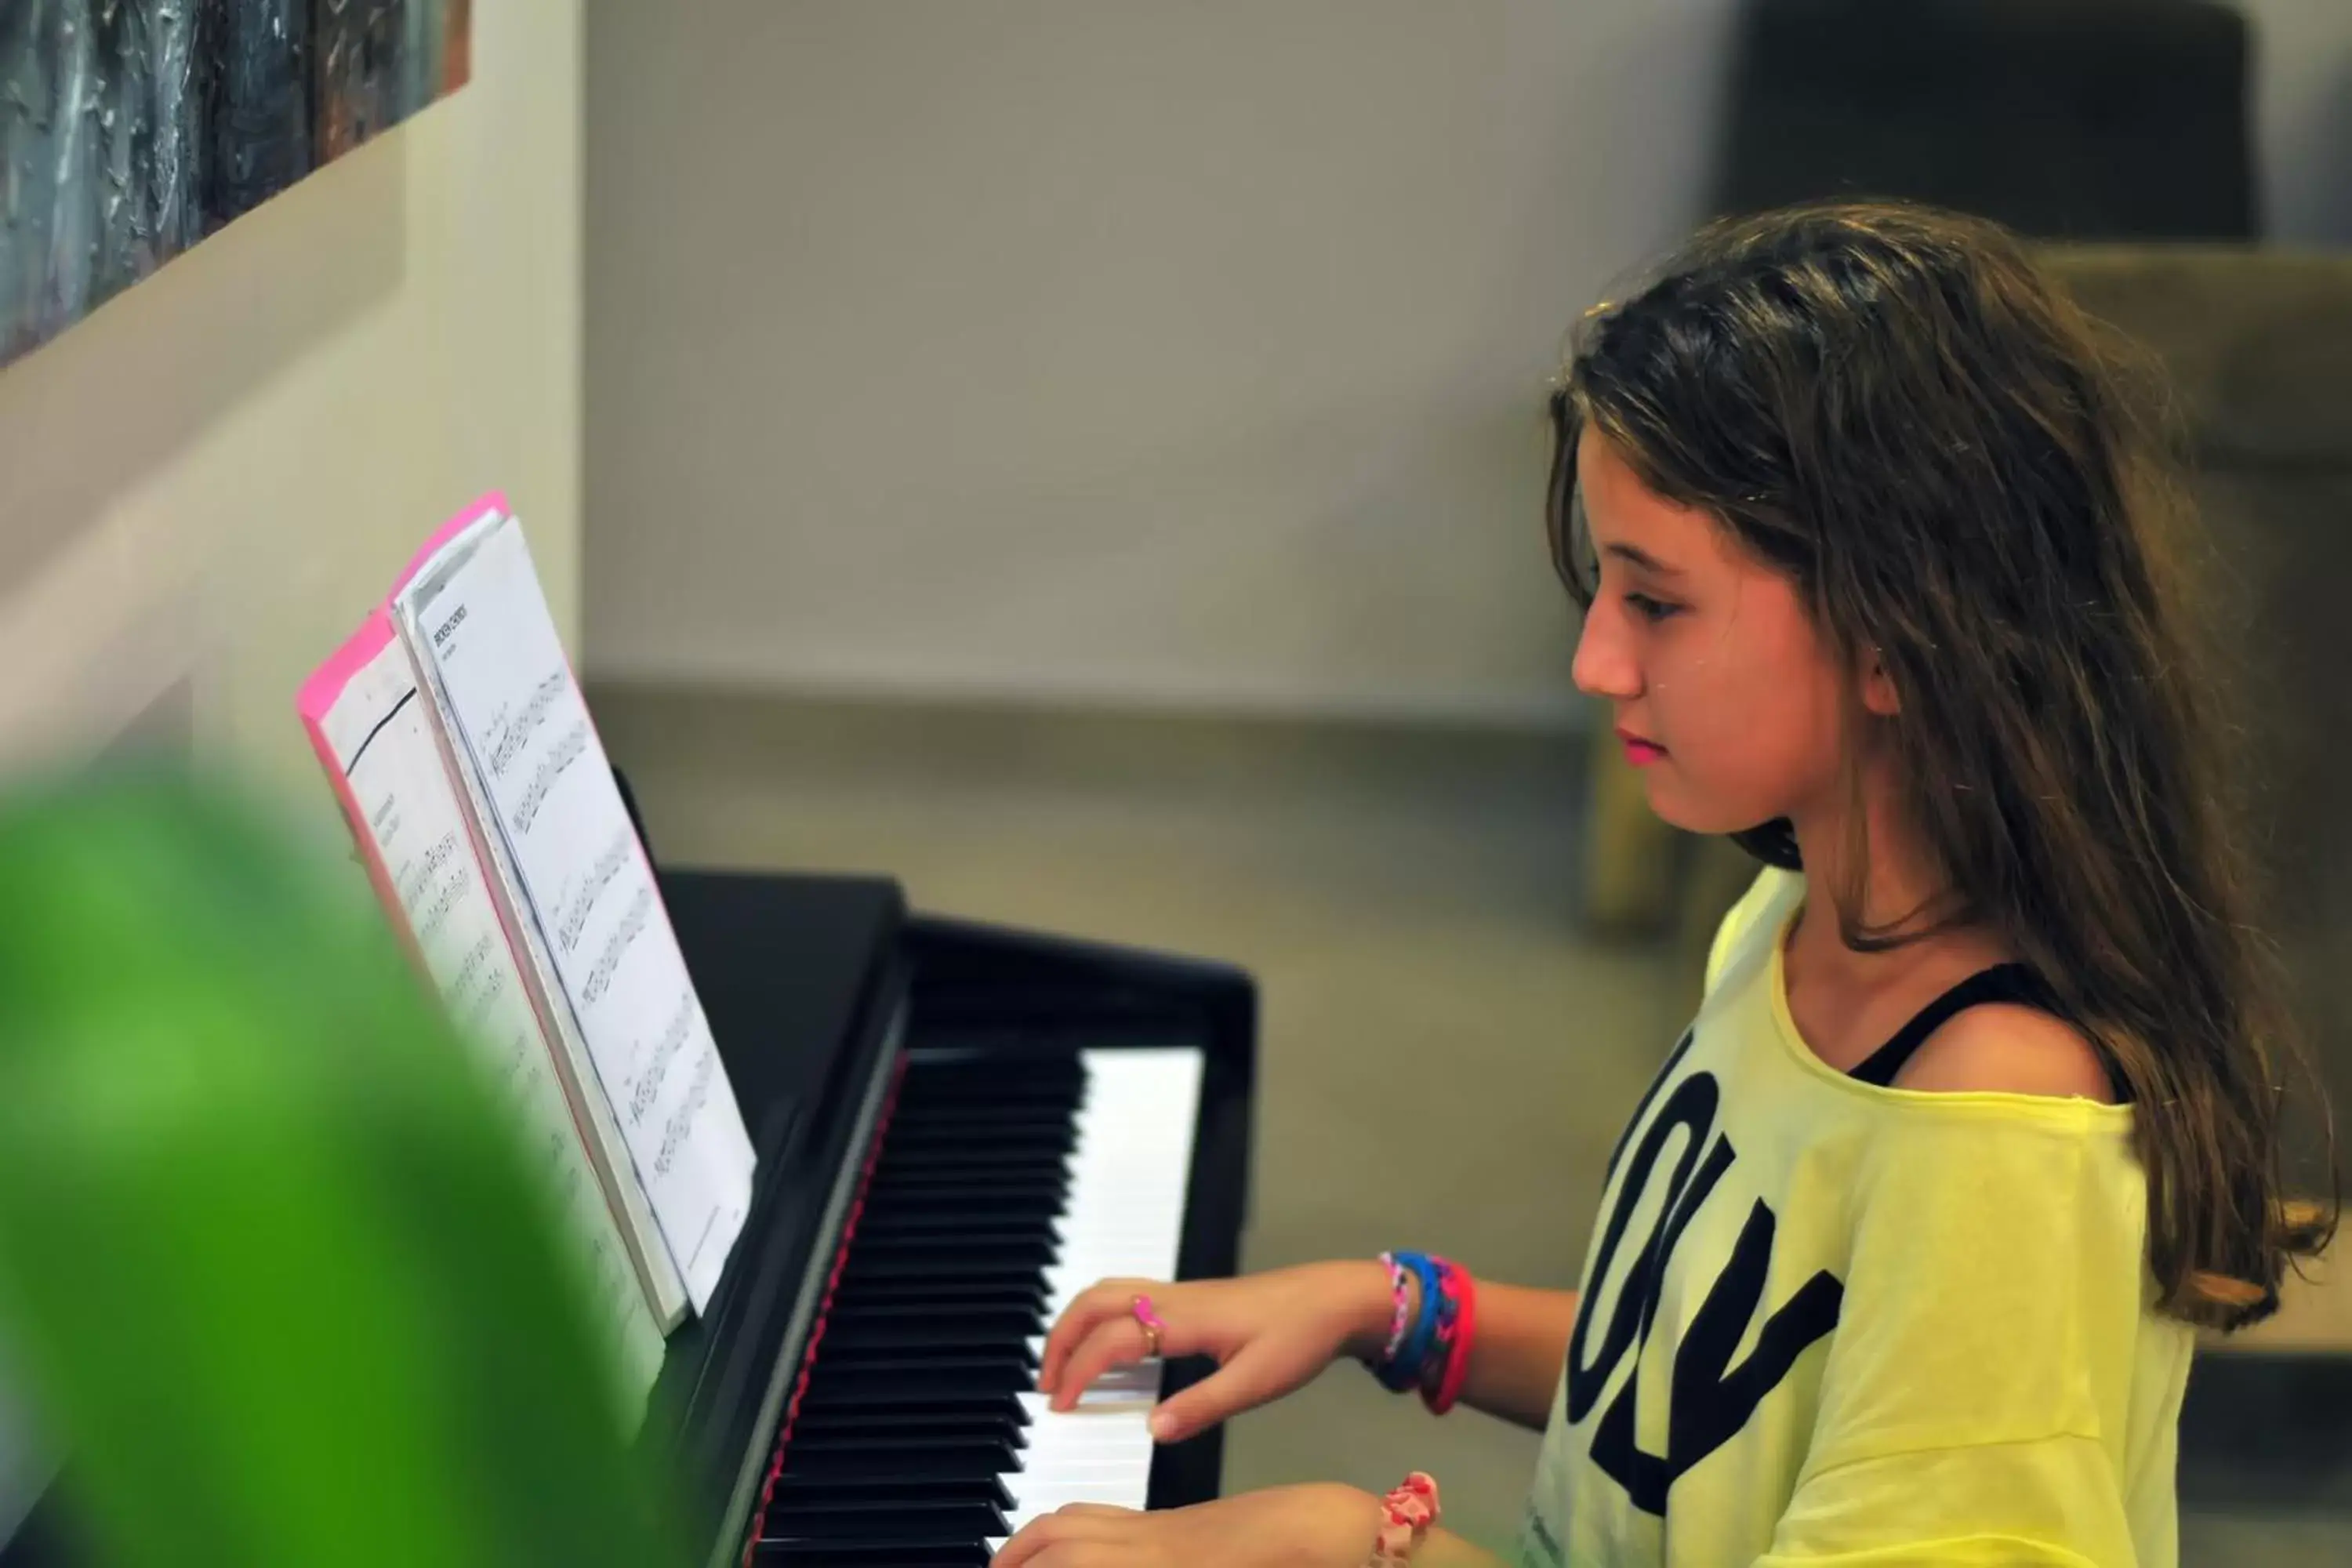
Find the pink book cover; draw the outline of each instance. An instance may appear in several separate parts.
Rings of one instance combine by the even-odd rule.
[[[391,642],[394,632],[389,615],[380,607],[370,614],[358,631],[306,680],[298,694],[297,710],[353,839],[356,853],[410,960],[423,972],[424,959],[379,845],[323,727],[325,718],[354,677],[374,660]]]
[[[383,856],[323,728],[324,720],[355,677],[382,654],[397,635],[387,599],[370,611],[357,630],[306,679],[297,693],[296,709],[350,829],[360,860],[404,949],[422,972],[425,962]],[[448,542],[486,515],[507,511],[506,494],[494,490],[482,496],[443,523],[414,554],[394,582],[393,595],[411,582]],[[485,850],[470,811],[464,813],[476,838],[473,847],[478,861]],[[515,933],[507,932],[510,949]]]

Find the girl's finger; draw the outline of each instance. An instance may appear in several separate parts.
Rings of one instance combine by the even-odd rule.
[[[1041,1392],[1054,1394],[1071,1352],[1104,1321],[1128,1312],[1134,1294],[1147,1293],[1155,1287],[1149,1282],[1126,1279],[1105,1279],[1081,1292],[1051,1328],[1041,1354],[1037,1385]]]
[[[1283,1392],[1276,1360],[1261,1340],[1243,1348],[1221,1369],[1160,1403],[1150,1417],[1150,1429],[1154,1442],[1165,1444],[1178,1442],[1265,1403]]]
[[[1140,1325],[1131,1316],[1100,1319],[1085,1339],[1072,1351],[1051,1392],[1051,1409],[1069,1411],[1098,1377],[1114,1367],[1132,1364],[1144,1359],[1145,1338]]]

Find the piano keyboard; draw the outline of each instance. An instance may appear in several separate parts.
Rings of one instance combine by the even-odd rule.
[[[1145,1425],[1160,1384],[1156,1363],[1119,1370],[1097,1383],[1073,1412],[1054,1414],[1033,1385],[1046,1329],[1080,1291],[1105,1276],[1174,1277],[1204,1058],[1195,1047],[1101,1049],[1030,1059],[913,1052],[761,1524],[754,1562],[824,1568],[933,1568],[982,1563],[1026,1520],[1077,1500],[1143,1506],[1154,1451]]]

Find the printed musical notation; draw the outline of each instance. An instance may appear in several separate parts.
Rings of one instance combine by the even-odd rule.
[[[583,1005],[592,1007],[606,994],[632,944],[646,928],[654,906],[654,893],[650,881],[639,886],[620,924],[610,932],[594,966],[589,972],[583,992]]]
[[[688,1042],[699,1003],[691,990],[681,992],[672,1016],[646,1066],[635,1080],[629,1108],[631,1125],[641,1123],[660,1095],[674,1060]]]
[[[435,583],[429,605],[414,609],[434,629],[424,642],[464,745],[474,762],[530,910],[693,1305],[705,1306],[748,1211],[754,1155],[645,856],[544,602],[520,528],[510,519],[483,535],[470,554]]]
[[[548,798],[566,771],[587,751],[588,726],[583,719],[569,727],[552,750],[541,758],[529,785],[512,812],[517,835],[528,835]]]
[[[562,674],[550,674],[531,693],[520,714],[498,728],[488,753],[489,771],[494,777],[503,777],[512,763],[534,737],[562,694],[564,682]]]
[[[718,1065],[715,1054],[705,1056],[697,1062],[688,1092],[665,1127],[655,1163],[656,1173],[667,1175],[675,1164],[678,1153],[694,1131],[694,1124],[708,1104],[712,1081]]]
[[[559,942],[567,953],[577,949],[582,934],[601,894],[621,872],[635,848],[634,832],[625,829],[616,832],[567,902],[557,933]]]
[[[497,906],[485,883],[474,837],[430,724],[430,703],[418,700],[417,673],[404,644],[394,639],[351,680],[321,722],[321,733],[345,776],[424,964],[459,1033],[472,1047],[482,1073],[528,1131],[527,1148],[543,1152],[541,1169],[630,1396],[639,1400],[659,1369],[663,1342],[579,1133]]]

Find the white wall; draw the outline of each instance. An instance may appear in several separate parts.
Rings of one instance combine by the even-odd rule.
[[[1540,552],[1538,392],[1575,313],[1699,213],[1733,0],[701,0],[690,8],[597,0],[590,5],[587,630],[592,674],[797,688],[1553,719],[1570,713],[1566,612]],[[2343,148],[2352,19],[2347,0],[2259,0],[2265,195],[2279,233],[2301,240],[2352,238]]]
[[[1608,278],[1686,223],[1704,159],[1725,0],[1565,5],[1557,0],[703,0],[689,10],[604,0],[590,5],[588,664],[593,673],[801,687],[1554,717],[1569,707],[1567,616],[1542,553],[1540,395],[1566,325]]]
[[[576,625],[579,522],[581,16],[579,0],[476,5],[473,82],[397,131],[318,174],[131,289],[50,344],[0,373],[0,766],[88,753],[139,722],[186,730],[203,755],[247,769],[327,825],[334,813],[291,708],[300,679],[351,631],[428,529],[482,489],[505,486],[522,512],[562,624]]]

